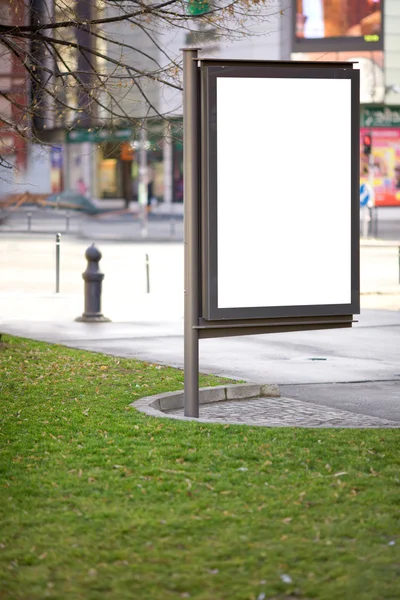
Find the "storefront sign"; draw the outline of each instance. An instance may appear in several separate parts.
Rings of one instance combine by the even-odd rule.
[[[125,141],[131,139],[134,134],[133,128],[126,128],[113,130],[104,128],[82,129],[75,129],[66,132],[66,143],[81,143],[88,142],[92,143]]]
[[[369,128],[360,130],[360,145],[361,149],[360,158],[360,165],[361,167],[360,178],[360,184],[371,182],[374,190],[375,206],[400,206],[400,128]],[[373,173],[371,179],[369,175],[369,157],[364,155],[362,142],[364,137],[367,133],[371,134],[372,140]]]
[[[122,161],[131,161],[134,159],[135,151],[133,147],[130,143],[124,142],[121,145],[120,152],[120,156]]]
[[[187,4],[187,14],[195,16],[200,15],[209,12],[209,4],[208,0],[189,0]]]
[[[384,36],[383,28],[384,24],[383,14],[384,14],[383,0],[292,0],[293,14],[293,51],[314,51],[369,50],[382,49]]]
[[[365,127],[388,127],[395,126],[400,127],[400,106],[391,107],[385,106],[375,106],[373,107],[363,107],[361,121],[361,125]]]

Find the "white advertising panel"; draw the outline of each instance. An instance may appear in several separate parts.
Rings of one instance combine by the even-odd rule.
[[[225,77],[216,78],[217,238],[217,309],[290,306],[350,305],[352,292],[351,253],[352,196],[351,191],[352,158],[351,153],[351,79],[293,77]]]

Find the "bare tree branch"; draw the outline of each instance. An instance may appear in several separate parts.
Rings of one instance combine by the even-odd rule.
[[[52,110],[55,129],[65,129],[90,122],[92,126],[101,127],[108,123],[139,123],[145,114],[162,121],[177,113],[166,105],[161,111],[160,88],[179,94],[182,90],[180,59],[163,39],[169,40],[174,31],[179,36],[186,32],[186,37],[208,35],[214,43],[222,38],[231,39],[246,35],[252,30],[248,25],[255,16],[258,24],[280,13],[274,6],[274,0],[210,0],[209,6],[205,1],[203,14],[188,14],[188,0],[77,0],[72,4],[66,0],[54,0],[55,11],[49,0],[46,9],[28,24],[12,13],[8,21],[0,24],[0,47],[11,56],[18,66],[21,94],[10,89],[2,90],[0,96],[14,107],[13,118],[0,119],[4,127],[22,137],[40,135],[40,121],[47,112]],[[145,37],[146,47],[142,44]]]

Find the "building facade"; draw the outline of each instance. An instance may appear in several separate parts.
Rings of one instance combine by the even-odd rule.
[[[112,95],[102,97],[103,106],[118,105],[118,110],[111,110],[112,114],[99,110],[90,123],[79,122],[64,115],[64,122],[54,123],[54,133],[43,146],[25,143],[16,164],[18,171],[9,183],[0,186],[0,193],[30,190],[39,193],[58,193],[68,189],[101,201],[122,200],[126,205],[139,200],[141,149],[145,147],[147,169],[146,174],[148,203],[167,206],[183,204],[182,96],[179,91],[145,80],[139,93],[137,86],[128,84],[113,87]],[[232,40],[219,38],[210,27],[193,26],[193,30],[150,27],[151,35],[140,27],[128,22],[111,23],[103,27],[102,34],[108,41],[101,41],[101,52],[143,71],[152,71],[155,64],[163,66],[171,60],[181,61],[181,48],[192,43],[203,43],[207,55],[237,58],[276,60],[289,57],[290,47],[289,12],[286,8],[289,0],[277,0],[272,3],[268,21],[247,22],[246,27],[253,35],[247,36],[238,32]],[[149,115],[155,117],[158,113],[170,115],[169,123],[160,124],[154,121],[144,134],[137,125],[137,119]],[[110,64],[102,64],[99,60],[98,69],[104,73],[118,71]],[[24,93],[29,97],[29,87],[26,79]],[[30,19],[25,5],[24,19]],[[132,120],[136,120],[136,126],[132,126]],[[113,38],[119,44],[112,44]]]
[[[172,59],[179,63],[181,59],[181,48],[197,41],[201,46],[204,39],[204,54],[219,57],[276,60],[290,57],[290,11],[287,7],[288,0],[273,2],[268,21],[261,22],[257,20],[247,26],[252,35],[238,34],[234,40],[220,39],[210,29],[188,32],[184,29],[161,28],[152,32],[152,40],[139,28],[127,23],[118,23],[118,38],[126,47],[124,57],[133,67],[151,71],[155,63],[164,66]],[[68,133],[63,148],[68,173],[64,175],[66,183],[73,190],[83,178],[85,190],[99,200],[123,199],[126,204],[139,201],[139,187],[142,139],[140,129],[132,127],[128,120],[113,118],[112,127],[100,127],[91,134],[76,130]],[[150,80],[143,91],[151,105],[150,115],[166,114],[170,116],[169,123],[158,124],[156,118],[146,131],[147,193],[147,203],[161,205],[166,209],[172,205],[182,205],[183,199],[182,94],[175,89],[153,84]],[[136,119],[148,113],[148,105],[136,86],[132,85],[128,90],[122,88],[119,96],[115,91],[121,111]],[[121,48],[108,43],[107,54],[116,57]],[[112,24],[105,31],[110,37],[114,33],[116,25]]]
[[[398,206],[400,202],[400,34],[400,2],[396,0],[277,0],[272,2],[268,21],[248,21],[246,27],[254,35],[248,36],[237,34],[231,39],[218,37],[212,29],[194,26],[193,30],[151,27],[151,37],[146,30],[127,22],[109,23],[102,32],[106,40],[102,40],[99,51],[143,71],[154,71],[154,64],[164,66],[172,58],[178,62],[181,58],[180,48],[196,42],[204,46],[203,55],[207,56],[243,59],[286,60],[347,60],[355,62],[361,73],[361,135],[372,134],[373,173],[369,169],[361,148],[361,180],[373,181],[377,206],[392,205]],[[109,113],[101,108],[91,114],[92,121],[77,121],[72,113],[55,125],[55,134],[46,145],[29,143],[6,125],[21,119],[17,109],[29,100],[29,85],[22,67],[16,59],[3,52],[0,62],[1,89],[19,99],[12,107],[3,96],[0,101],[0,112],[4,117],[0,131],[2,153],[16,168],[13,175],[0,168],[0,193],[30,191],[34,193],[58,193],[64,190],[71,190],[110,205],[127,205],[140,201],[140,180],[146,183],[146,203],[162,205],[166,210],[183,204],[182,98],[180,91],[145,80],[140,92],[135,84],[127,82],[112,90],[112,94],[101,98],[103,106],[118,105],[118,109]],[[13,13],[8,0],[0,0],[4,22],[18,23],[28,22],[27,4],[20,0],[18,15]],[[141,117],[153,116],[152,125],[141,129],[139,125]],[[105,75],[115,67],[100,62],[97,69]],[[155,118],[158,113],[170,115],[169,124]],[[245,115],[238,115],[237,128],[245,126]],[[238,134],[238,169],[241,153],[249,150],[241,147]],[[147,171],[143,179],[143,163]]]
[[[360,102],[361,106],[360,155],[360,183],[368,183],[373,187],[375,206],[400,206],[400,19],[400,3],[396,0],[292,0],[293,19],[292,60],[352,60],[360,71]],[[372,159],[364,152],[364,136],[369,136],[372,142],[371,151]]]

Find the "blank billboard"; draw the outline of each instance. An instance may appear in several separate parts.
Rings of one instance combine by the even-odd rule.
[[[354,170],[358,165],[354,152],[352,102],[354,95],[351,77],[323,76],[322,70],[316,78],[301,69],[294,77],[255,76],[217,76],[211,95],[216,105],[209,108],[210,144],[216,143],[209,156],[208,215],[210,248],[207,254],[208,270],[206,281],[208,292],[208,313],[210,318],[255,317],[318,314],[333,314],[351,312],[358,274],[354,268],[355,253],[354,242]]]

